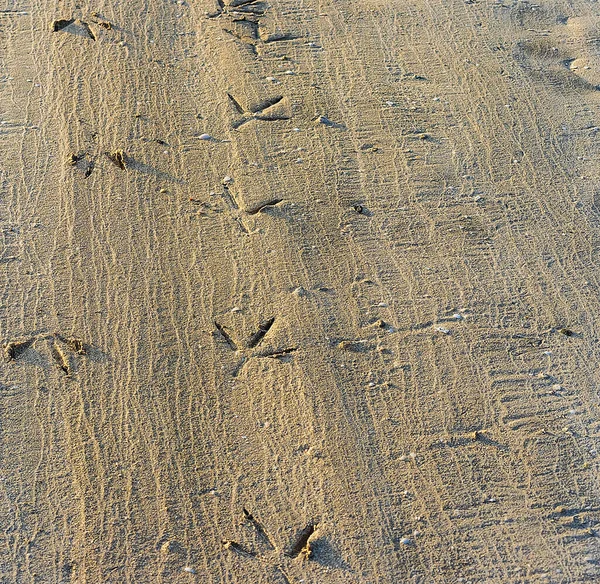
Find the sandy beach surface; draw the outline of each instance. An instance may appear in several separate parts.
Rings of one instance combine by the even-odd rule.
[[[600,581],[599,365],[600,291],[600,12],[595,1],[431,0],[0,0],[0,331],[5,355],[0,370],[0,584],[132,583],[287,584],[579,583]]]

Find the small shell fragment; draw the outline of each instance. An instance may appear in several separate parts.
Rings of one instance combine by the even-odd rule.
[[[211,135],[206,133],[204,133],[199,136],[199,139],[207,141],[209,141],[213,139]]]
[[[318,122],[325,125],[329,126],[333,126],[334,124],[330,119],[323,115],[319,115],[314,119]]]

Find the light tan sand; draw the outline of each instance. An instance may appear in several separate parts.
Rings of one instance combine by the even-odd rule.
[[[271,0],[267,3],[142,0],[2,0],[0,12],[0,123],[1,335],[6,348],[0,388],[0,583],[482,583],[578,583],[600,581],[599,381],[600,119],[600,19],[595,1],[512,2],[441,0]]]

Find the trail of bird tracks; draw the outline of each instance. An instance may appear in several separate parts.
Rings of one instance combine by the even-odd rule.
[[[0,325],[4,362],[0,371],[0,581],[4,583],[344,583],[580,583],[600,580],[598,354],[600,193],[598,17],[591,2],[494,2],[367,0],[229,0],[66,2],[13,0],[0,6]]]

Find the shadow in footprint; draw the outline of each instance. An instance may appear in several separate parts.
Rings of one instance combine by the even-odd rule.
[[[487,446],[490,446],[502,451],[509,451],[509,447],[506,445],[498,441],[488,437],[484,435],[478,435],[477,440],[481,443]]]
[[[72,35],[90,39],[95,41],[96,37],[94,33],[87,22],[82,21],[78,19],[64,19],[60,20],[57,20],[52,23],[51,28],[52,32],[64,32]]]
[[[96,347],[92,345],[86,344],[85,348],[86,352],[85,355],[91,362],[98,363],[104,363],[110,361],[110,357],[107,353]]]
[[[158,170],[158,169],[148,164],[142,162],[128,155],[126,166],[130,169],[140,173],[150,175],[162,180],[178,184],[182,184],[184,181],[166,172]]]
[[[50,364],[49,360],[46,355],[35,349],[30,346],[19,358],[16,362],[22,363],[24,364],[37,366],[43,368],[48,368]]]
[[[327,127],[340,129],[345,130],[347,129],[346,125],[342,123],[336,122],[323,115],[319,115],[312,119],[318,125],[322,125]]]
[[[314,540],[311,544],[312,553],[309,559],[323,566],[345,570],[350,570],[350,566],[342,557],[339,551],[333,547],[328,539],[322,536]]]

